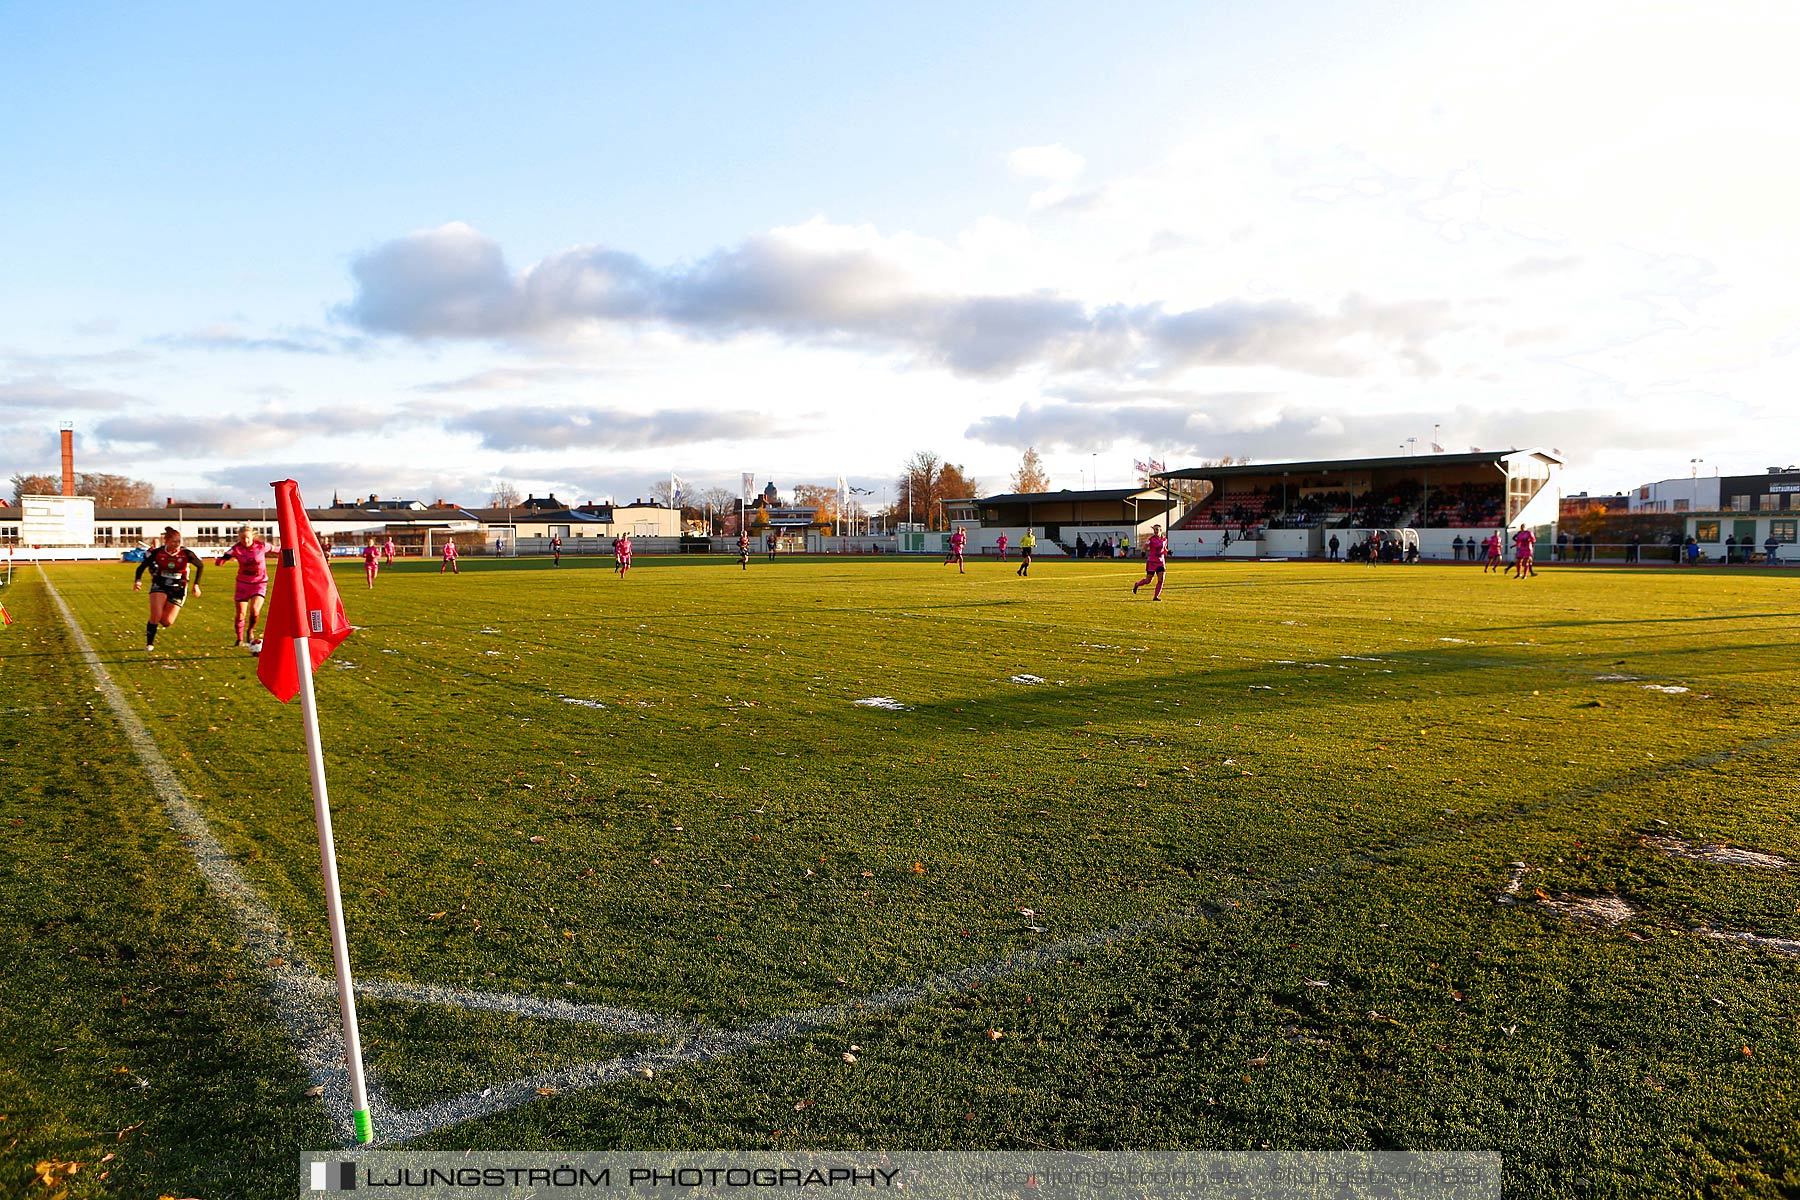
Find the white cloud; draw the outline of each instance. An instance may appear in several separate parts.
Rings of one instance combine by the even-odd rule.
[[[1060,143],[1017,148],[1007,155],[1008,168],[1016,175],[1026,178],[1046,180],[1058,183],[1067,183],[1083,173],[1087,165],[1084,157]]]

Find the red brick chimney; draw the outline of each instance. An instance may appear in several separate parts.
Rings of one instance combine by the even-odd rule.
[[[61,431],[61,472],[62,496],[73,497],[76,493],[76,483],[74,469],[73,434],[72,427],[64,426]]]

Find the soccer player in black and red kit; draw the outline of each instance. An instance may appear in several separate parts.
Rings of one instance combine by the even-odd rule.
[[[181,544],[181,533],[175,527],[166,527],[163,534],[163,544],[152,549],[139,564],[134,580],[134,591],[141,590],[143,574],[148,570],[152,575],[149,616],[146,626],[146,649],[153,652],[157,629],[172,626],[178,618],[190,585],[189,572],[192,572],[191,586],[195,597],[200,597],[199,583],[203,569],[202,561],[189,549]]]

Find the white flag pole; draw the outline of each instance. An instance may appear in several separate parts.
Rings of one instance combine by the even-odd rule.
[[[318,836],[337,990],[342,1021],[356,1141],[361,1145],[373,1142],[373,1129],[365,1087],[360,1039],[344,922],[321,743],[318,728],[309,637],[303,633],[294,640],[305,739]],[[310,628],[313,615],[306,602],[303,578],[298,564],[299,554],[294,551],[292,564],[284,560],[283,567],[292,573],[296,608],[304,628]]]

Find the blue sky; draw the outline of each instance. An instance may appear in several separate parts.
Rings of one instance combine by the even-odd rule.
[[[431,492],[473,502],[496,476],[567,496],[639,492],[673,467],[696,481],[890,479],[907,451],[932,448],[999,488],[1027,443],[1045,452],[1058,485],[1128,480],[1132,458],[1386,453],[1407,435],[1467,444],[1556,444],[1570,458],[1572,486],[1609,489],[1684,471],[1696,450],[1724,470],[1760,470],[1768,453],[1798,457],[1789,266],[1797,96],[1781,52],[1798,30],[1784,5],[1599,2],[1589,6],[1338,4],[480,6],[0,5],[0,431],[0,471],[41,468],[58,423],[76,422],[84,466],[150,477],[162,491],[248,498],[274,468],[317,490]]]

